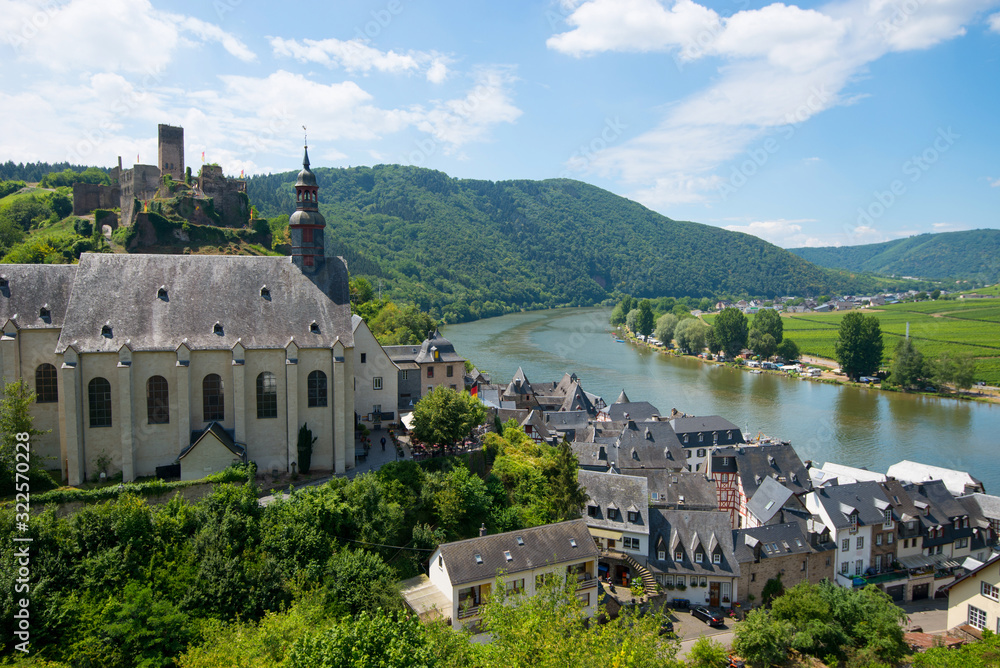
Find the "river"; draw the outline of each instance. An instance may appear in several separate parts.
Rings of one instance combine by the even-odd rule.
[[[987,493],[1000,494],[1000,406],[834,385],[767,374],[752,374],[739,370],[663,354],[612,340],[608,319],[610,309],[576,308],[521,313],[450,326],[442,333],[455,345],[457,352],[489,372],[497,383],[508,383],[520,365],[530,381],[557,381],[568,371],[579,375],[583,388],[613,403],[623,388],[631,401],[648,401],[666,414],[673,408],[695,415],[720,415],[739,425],[747,436],[762,434],[790,441],[802,459],[822,463],[828,461],[885,472],[890,465],[904,459],[970,472],[984,483]]]

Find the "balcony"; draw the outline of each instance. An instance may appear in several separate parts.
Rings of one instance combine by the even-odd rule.
[[[577,590],[582,591],[598,587],[597,586],[598,582],[597,578],[591,578],[583,580],[577,582]]]
[[[870,584],[880,584],[908,578],[909,574],[906,569],[897,570],[874,574],[869,575],[853,576],[852,580],[853,587],[857,588],[866,586]]]
[[[478,616],[480,611],[481,606],[471,606],[463,608],[459,608],[458,615],[457,614],[458,619],[466,619],[472,617]]]

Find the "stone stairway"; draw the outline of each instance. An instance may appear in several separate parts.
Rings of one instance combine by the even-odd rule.
[[[622,560],[629,565],[632,570],[640,575],[643,585],[644,591],[647,596],[655,596],[658,592],[657,584],[654,577],[650,571],[642,565],[629,554],[622,552],[621,555]]]

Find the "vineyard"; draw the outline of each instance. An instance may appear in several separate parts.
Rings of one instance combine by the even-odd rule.
[[[885,361],[889,361],[898,339],[905,336],[908,322],[911,337],[919,350],[926,356],[934,358],[946,352],[952,355],[969,356],[976,360],[976,381],[984,381],[992,385],[1000,384],[1000,304],[993,300],[939,301],[892,305],[865,311],[879,318],[885,345]],[[784,335],[793,339],[804,353],[833,359],[839,324],[847,311],[824,314],[797,314],[783,317]]]

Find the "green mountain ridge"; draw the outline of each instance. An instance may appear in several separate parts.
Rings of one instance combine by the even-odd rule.
[[[314,168],[320,190],[320,209],[327,221],[328,252],[344,256],[353,274],[382,282],[393,298],[409,301],[449,321],[463,321],[523,309],[597,304],[623,291],[638,297],[742,295],[765,296],[860,292],[891,287],[884,280],[823,269],[757,237],[697,223],[671,220],[637,203],[585,183],[568,179],[492,181],[457,179],[435,170],[395,165],[377,165],[373,167]],[[294,172],[247,178],[248,196],[261,213],[270,217],[294,211]]]
[[[991,284],[1000,280],[1000,229],[980,229],[978,230],[925,234],[876,244],[836,247],[807,247],[788,249],[791,253],[823,267],[858,272],[868,272],[886,275],[915,276],[931,279],[964,279],[984,284]]]

